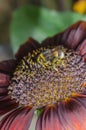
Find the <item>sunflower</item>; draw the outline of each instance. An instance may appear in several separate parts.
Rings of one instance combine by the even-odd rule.
[[[86,128],[86,74],[85,69],[86,71],[86,62],[85,64],[86,56],[86,22],[81,21],[74,24],[67,29],[65,31],[54,36],[46,39],[40,44],[38,42],[31,38],[23,45],[20,48],[14,59],[8,61],[4,61],[0,62],[0,115],[6,114],[0,122],[0,130],[28,130],[30,126],[35,110],[42,110],[38,118],[36,125],[36,130],[85,130]]]

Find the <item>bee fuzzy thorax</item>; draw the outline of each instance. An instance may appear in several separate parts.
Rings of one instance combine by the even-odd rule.
[[[40,108],[44,106],[54,104],[59,102],[68,98],[71,98],[74,94],[78,93],[82,93],[85,91],[86,87],[86,81],[85,76],[86,78],[86,71],[85,73],[86,67],[86,65],[83,60],[81,56],[78,55],[78,53],[72,50],[67,49],[62,46],[56,46],[56,47],[49,48],[51,47],[45,48],[40,48],[32,53],[28,53],[28,55],[22,58],[15,71],[12,78],[8,89],[9,93],[10,94],[12,99],[16,99],[17,103],[18,101],[20,105],[28,106],[32,106],[35,108]]]

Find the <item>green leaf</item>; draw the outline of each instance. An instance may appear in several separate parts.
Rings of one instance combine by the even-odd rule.
[[[12,19],[10,32],[12,47],[13,47],[13,51],[16,52],[21,44],[22,44],[30,37],[32,37],[40,42],[47,37],[52,36],[57,33],[63,30],[69,26],[70,25],[79,20],[84,19],[86,20],[86,16],[81,15],[76,13],[70,12],[63,12],[63,13],[52,10],[47,9],[45,8],[29,5],[16,10],[13,14],[13,19]]]

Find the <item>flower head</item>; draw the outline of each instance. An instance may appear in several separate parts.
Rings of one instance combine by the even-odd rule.
[[[86,116],[86,77],[86,71],[85,73],[86,67],[85,59],[86,49],[86,42],[85,38],[86,28],[86,22],[78,22],[67,29],[63,32],[45,40],[40,44],[36,41],[31,38],[23,45],[20,48],[16,56],[15,60],[4,61],[0,63],[0,114],[2,115],[8,113],[0,122],[0,130],[27,130],[30,126],[33,115],[35,110],[42,108],[42,112],[39,117],[36,126],[36,130],[85,130],[86,128],[85,124]]]

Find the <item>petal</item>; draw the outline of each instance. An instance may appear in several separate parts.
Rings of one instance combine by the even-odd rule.
[[[82,94],[77,95],[79,96],[75,98],[86,108],[86,92]]]
[[[80,21],[72,25],[67,29],[64,31],[62,37],[61,42],[67,46],[69,48],[76,49],[83,40],[85,38],[86,34],[86,22]]]
[[[83,56],[83,59],[86,63],[86,37],[81,44],[80,42],[79,48],[78,46],[77,50],[79,55]]]
[[[83,61],[86,62],[86,53],[83,57]]]
[[[21,46],[16,55],[15,54],[16,58],[20,59],[28,54],[28,52],[31,52],[36,49],[40,47],[40,44],[38,42],[31,38],[29,38],[27,42],[25,44],[21,45]]]
[[[86,22],[82,22],[82,24],[81,22],[77,29],[73,39],[72,46],[73,49],[76,49],[76,46],[77,48],[79,44],[82,43],[83,39],[86,38]]]
[[[62,44],[68,47],[68,48],[72,48],[72,45],[73,37],[75,33],[75,31],[78,27],[81,22],[82,21],[80,21],[76,23],[67,28],[63,33],[61,38],[61,42],[60,40],[61,44]]]
[[[60,34],[57,34],[54,36],[50,38],[45,39],[41,44],[42,47],[55,46],[61,44],[62,33],[58,33]]]
[[[81,52],[84,48],[85,45],[86,47],[86,39],[84,39],[81,46],[80,44],[79,47],[77,49],[80,54]]]
[[[4,87],[0,87],[0,96],[3,95],[7,94],[8,93],[8,89]]]
[[[65,44],[68,48],[72,48],[73,39],[76,31],[75,29],[71,30],[69,29],[68,28],[67,33],[65,31],[64,35],[65,37],[65,32],[67,34],[67,38],[66,38],[64,43],[62,44]]]
[[[10,97],[11,96],[6,95],[4,96],[0,96],[0,115],[2,115],[10,111],[10,110],[14,110],[13,109],[18,107],[18,103],[16,103],[14,99],[13,101]]]
[[[10,82],[10,79],[9,75],[0,73],[0,96],[6,95],[8,92],[8,86]]]
[[[9,75],[0,73],[0,87],[3,86],[8,86],[10,82],[10,78]]]
[[[28,107],[24,108],[19,108],[14,111],[13,111],[3,118],[3,119],[0,123],[0,130],[28,130],[29,127],[33,116],[34,110]]]
[[[42,113],[37,122],[36,126],[36,130],[62,130],[62,126],[58,116],[57,109],[55,106],[51,106],[53,107],[49,107],[45,108],[44,112]]]
[[[11,60],[0,62],[0,72],[3,73],[8,74],[12,74],[16,67],[18,63],[17,64],[17,60],[13,60],[15,59]]]
[[[71,130],[85,130],[86,128],[86,107],[80,102],[76,99],[71,99],[69,102],[65,103],[66,102],[62,103],[59,103],[58,108],[58,112],[60,120],[63,126],[64,130],[68,130],[66,129]]]
[[[82,43],[82,45],[81,43],[77,50],[80,55],[82,56],[86,55],[86,38]]]

